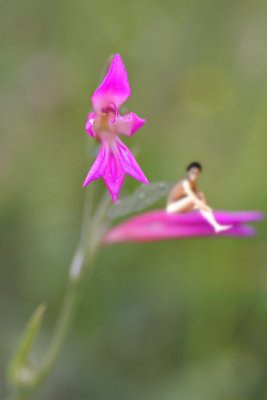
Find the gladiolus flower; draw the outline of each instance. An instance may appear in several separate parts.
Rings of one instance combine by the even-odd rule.
[[[256,211],[238,212],[218,211],[214,212],[215,218],[220,224],[233,226],[229,230],[216,234],[214,230],[198,211],[181,214],[169,214],[164,210],[157,210],[144,213],[129,219],[108,231],[103,241],[107,244],[121,242],[149,242],[165,240],[169,239],[210,236],[254,236],[255,230],[246,223],[262,220],[264,215]]]
[[[93,94],[91,99],[93,108],[93,112],[89,113],[85,127],[88,134],[95,138],[101,142],[101,147],[97,157],[90,170],[83,184],[83,188],[91,182],[102,177],[111,195],[114,202],[116,202],[126,173],[144,184],[148,184],[148,181],[131,152],[120,139],[118,135],[133,136],[137,130],[143,126],[145,120],[140,118],[135,114],[131,112],[124,115],[119,114],[119,107],[127,100],[131,93],[130,87],[126,70],[119,53],[113,56],[111,64],[107,73],[101,84]]]

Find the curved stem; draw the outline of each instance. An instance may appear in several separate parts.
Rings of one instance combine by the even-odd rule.
[[[69,272],[69,280],[65,296],[52,339],[45,358],[39,369],[33,372],[32,379],[28,384],[22,383],[16,386],[14,394],[7,400],[28,400],[33,392],[43,383],[56,363],[75,313],[75,309],[81,292],[81,286],[85,270],[93,263],[96,253],[100,246],[103,232],[105,228],[105,220],[110,201],[104,196],[95,214],[94,218],[91,218],[91,203],[87,197],[85,202],[80,241],[72,261]]]
[[[54,334],[49,348],[45,359],[43,364],[35,376],[33,387],[36,388],[43,382],[49,373],[52,369],[56,362],[63,345],[70,326],[74,316],[75,310],[75,306],[78,300],[78,296],[81,283],[81,279],[75,281],[71,280],[68,285],[63,303],[59,317],[56,325]],[[91,263],[92,259],[87,261]],[[83,264],[79,267],[82,268]]]

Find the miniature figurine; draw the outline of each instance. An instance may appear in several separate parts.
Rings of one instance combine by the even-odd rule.
[[[198,177],[202,170],[202,165],[198,162],[192,162],[187,168],[187,178],[180,181],[174,186],[169,195],[167,201],[166,211],[171,214],[176,213],[183,213],[195,210],[199,210],[202,215],[212,226],[217,234],[218,233],[229,229],[233,226],[229,225],[221,225],[217,222],[215,218],[212,210],[207,203],[203,193],[198,191],[196,182]]]

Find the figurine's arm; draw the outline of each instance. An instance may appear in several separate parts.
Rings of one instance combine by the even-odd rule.
[[[172,189],[169,194],[168,196],[167,203],[175,202],[175,201],[179,200],[179,189],[178,191],[180,184],[181,183],[177,183]]]
[[[192,190],[190,187],[189,183],[186,179],[183,183],[183,185],[185,192],[194,202],[197,207],[203,210],[206,210],[211,211],[210,207],[205,203],[204,198],[203,200],[198,197]]]

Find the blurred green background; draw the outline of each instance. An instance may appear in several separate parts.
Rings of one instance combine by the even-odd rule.
[[[118,52],[123,56],[133,92],[126,108],[146,118],[147,122],[140,132],[125,142],[138,153],[137,159],[150,181],[173,181],[183,176],[186,163],[196,159],[205,164],[200,186],[214,208],[234,210],[255,209],[266,211],[267,85],[267,1],[188,0],[74,1],[9,0],[1,2],[0,126],[0,325],[0,397],[4,396],[4,369],[8,359],[19,339],[26,322],[37,305],[44,301],[48,304],[47,314],[38,345],[40,354],[45,351],[60,305],[66,283],[68,267],[78,240],[84,192],[81,185],[91,163],[86,153],[86,143],[94,144],[83,129],[90,107],[90,95],[97,85],[102,68],[111,53]],[[188,240],[136,245],[132,244],[111,246],[103,250],[87,283],[86,294],[56,370],[36,399],[147,400],[230,400],[267,399],[267,306],[266,223],[261,223],[257,237],[252,239],[217,238]],[[124,192],[128,193],[139,184],[127,177]]]

